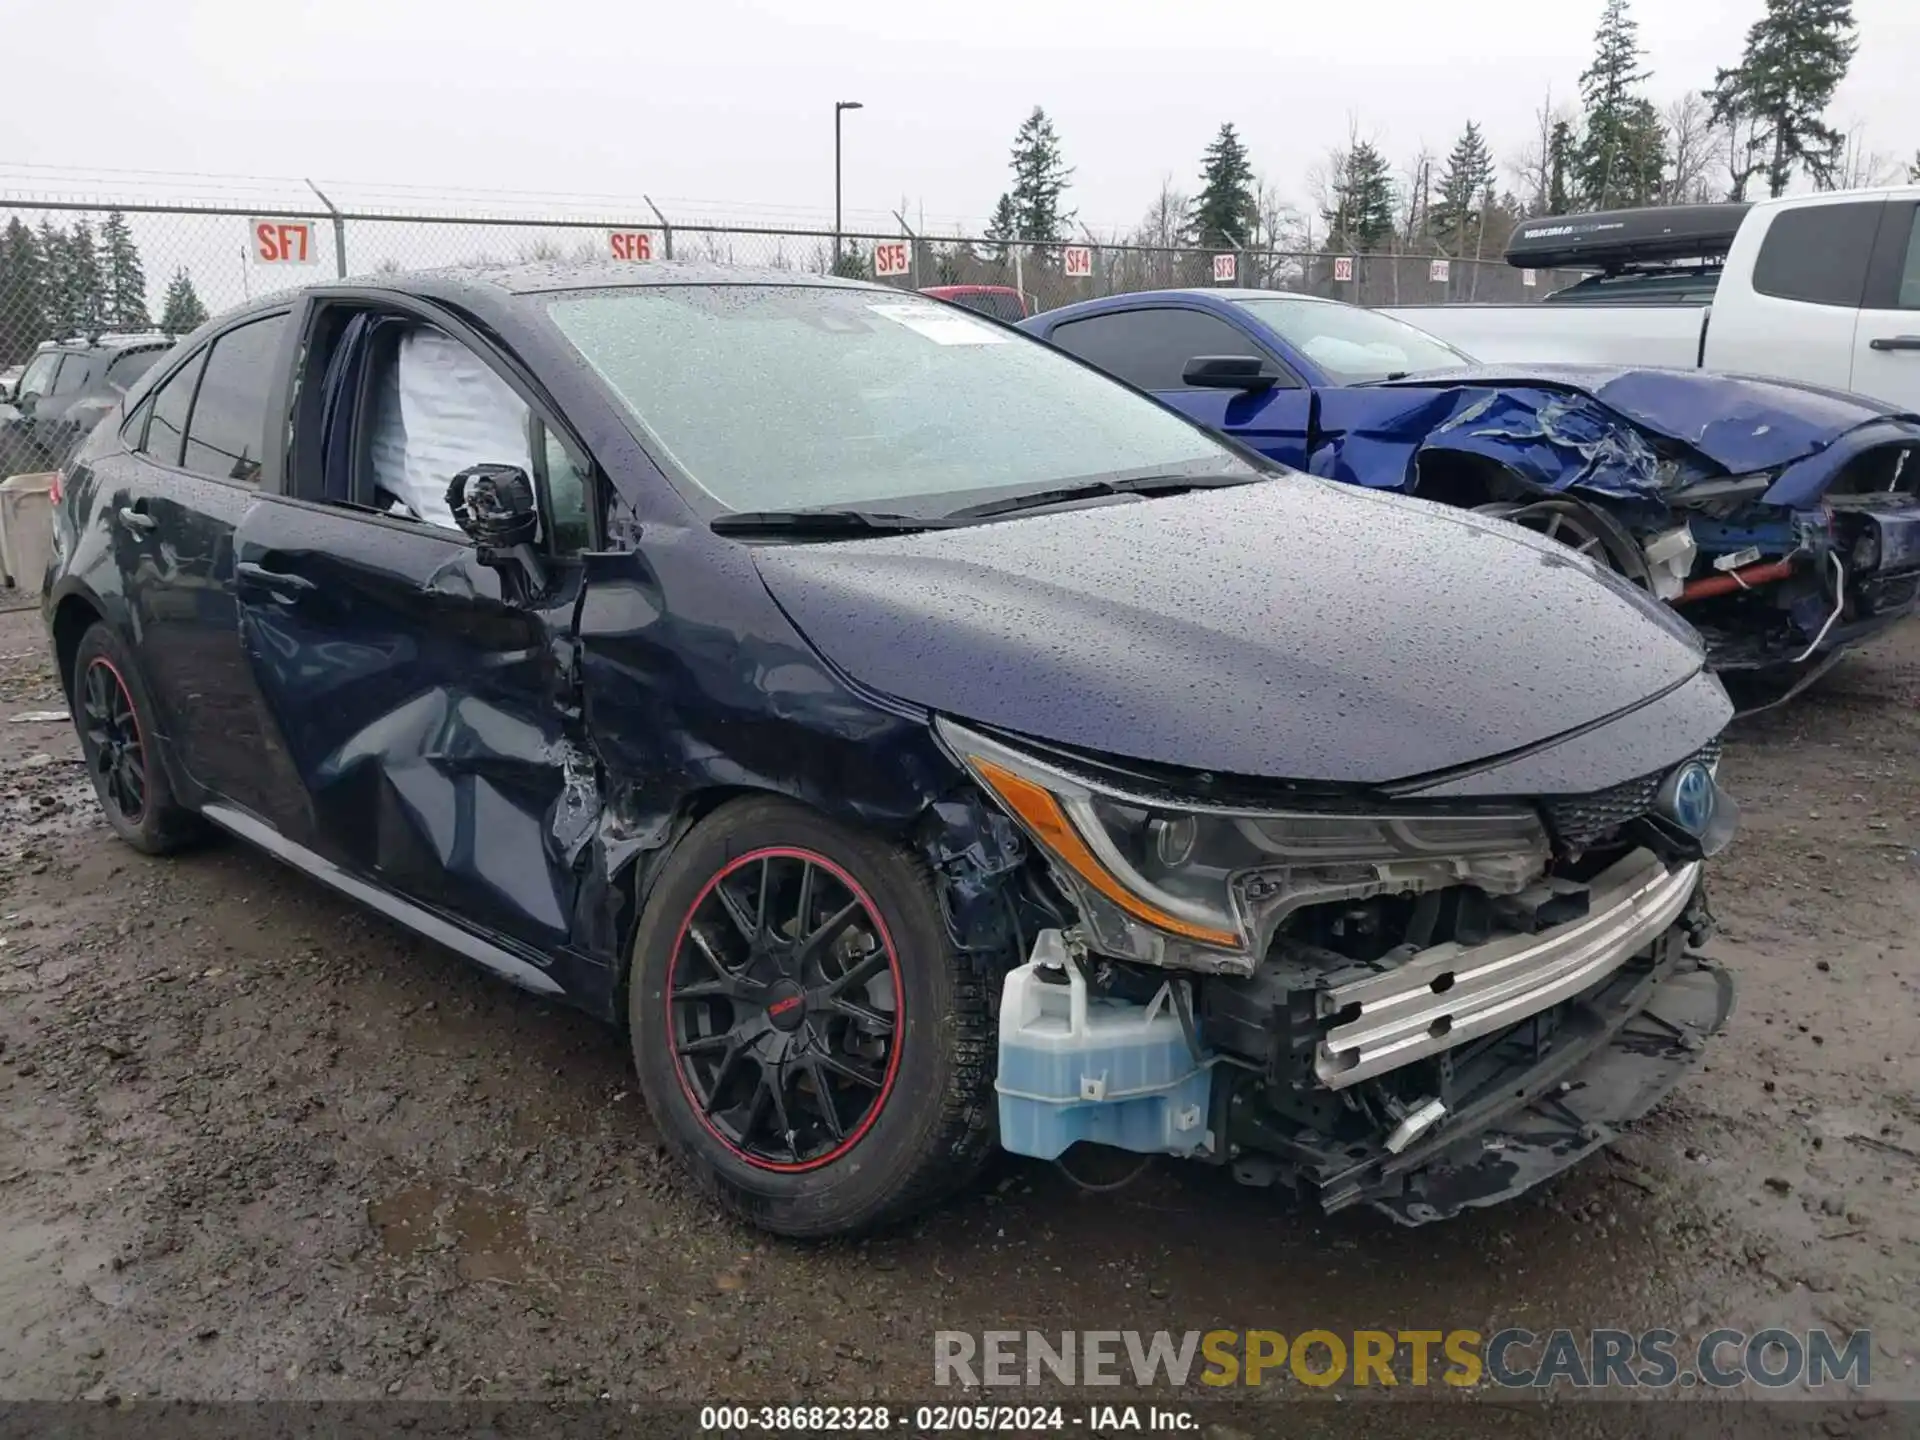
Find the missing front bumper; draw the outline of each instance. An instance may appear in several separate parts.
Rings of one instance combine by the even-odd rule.
[[[1504,936],[1470,948],[1451,943],[1431,947],[1390,970],[1329,988],[1321,1001],[1322,1014],[1351,1016],[1329,1030],[1315,1049],[1314,1071],[1321,1084],[1338,1091],[1505,1027],[1591,987],[1667,931],[1685,909],[1700,882],[1699,862],[1669,868],[1644,849],[1623,859],[1592,881],[1589,914],[1537,934]]]
[[[1699,956],[1685,954],[1678,935],[1659,946],[1664,953],[1649,969],[1621,975],[1569,1008],[1553,1053],[1527,1072],[1513,1076],[1479,1101],[1467,1105],[1424,1141],[1403,1153],[1363,1163],[1327,1179],[1320,1191],[1321,1206],[1330,1212],[1365,1202],[1409,1226],[1447,1218],[1463,1210],[1501,1203],[1565,1170],[1610,1141],[1667,1095],[1704,1053],[1705,1042],[1723,1030],[1734,1005],[1734,984],[1727,972]]]

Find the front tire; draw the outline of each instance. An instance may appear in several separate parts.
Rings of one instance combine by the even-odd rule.
[[[726,805],[689,831],[661,873],[635,936],[628,1000],[631,1035],[642,1090],[672,1152],[725,1208],[752,1224],[789,1237],[812,1238],[862,1231],[903,1219],[943,1198],[972,1178],[994,1144],[993,1038],[984,981],[950,943],[927,870],[912,854],[784,800],[758,797]]]
[[[154,739],[153,709],[127,650],[107,625],[97,622],[84,633],[75,654],[70,703],[86,766],[109,825],[124,842],[150,856],[170,853],[198,838],[204,831],[199,817],[176,802]]]

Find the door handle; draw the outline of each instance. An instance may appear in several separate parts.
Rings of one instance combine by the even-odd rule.
[[[157,525],[155,518],[136,508],[129,506],[123,506],[116,511],[117,517],[121,523],[131,529],[141,531],[152,531]]]
[[[315,583],[301,576],[274,571],[256,563],[243,561],[235,564],[235,573],[237,580],[278,592],[285,592],[297,595],[316,589]]]
[[[1886,352],[1899,351],[1920,351],[1920,335],[1898,335],[1889,337],[1877,337],[1870,340],[1870,348],[1876,351]]]

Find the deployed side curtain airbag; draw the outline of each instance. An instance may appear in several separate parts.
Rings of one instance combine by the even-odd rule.
[[[397,500],[420,519],[449,528],[456,528],[445,498],[450,481],[459,471],[481,463],[513,465],[532,473],[526,408],[517,395],[470,350],[443,332],[418,325],[403,333],[375,397],[370,452],[376,488]]]

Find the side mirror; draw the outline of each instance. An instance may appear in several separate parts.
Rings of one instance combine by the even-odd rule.
[[[504,581],[517,571],[533,596],[546,589],[545,569],[532,548],[539,531],[539,515],[533,484],[524,470],[512,465],[480,464],[459,472],[448,486],[447,503],[457,525],[475,542],[479,561],[499,571]]]
[[[1183,374],[1183,382],[1187,387],[1246,391],[1260,391],[1272,388],[1281,377],[1260,357],[1249,355],[1196,356],[1187,362]]]

